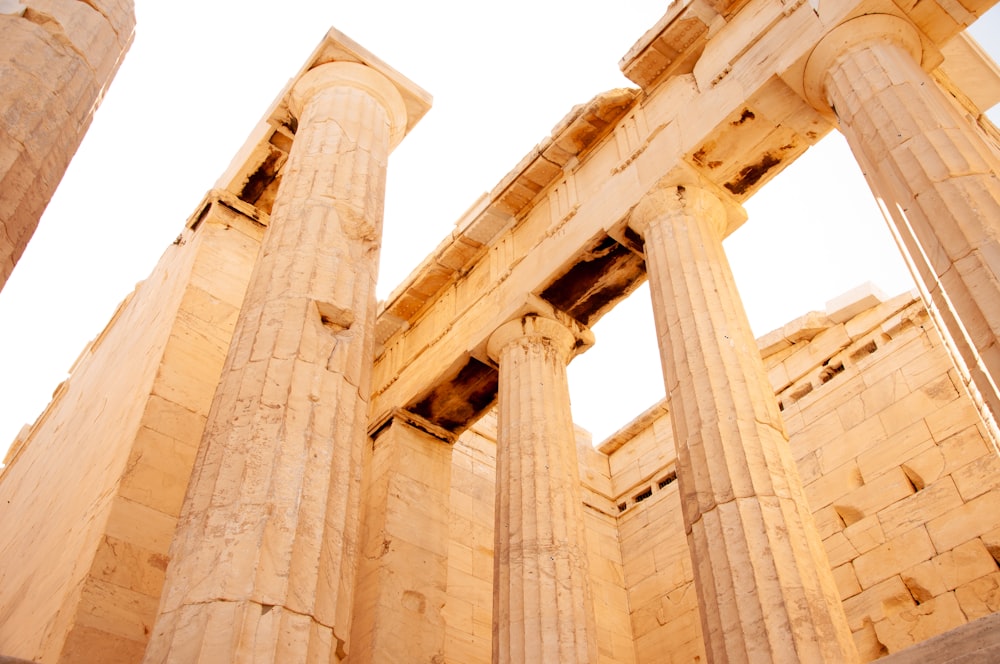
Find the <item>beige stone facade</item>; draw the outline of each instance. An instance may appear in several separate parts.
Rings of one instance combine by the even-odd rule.
[[[384,304],[374,301],[386,163],[392,150],[430,107],[427,93],[343,35],[331,30],[155,268],[81,357],[48,408],[9,452],[0,489],[0,653],[37,662],[775,662],[870,662],[1000,612],[1000,461],[996,450],[993,285],[1000,274],[995,252],[998,133],[980,111],[992,99],[955,92],[1000,83],[997,67],[977,56],[960,30],[993,3],[721,2],[676,2],[621,62],[638,89],[611,90],[574,109],[465,217]],[[721,240],[748,219],[741,203],[834,127],[848,135],[877,195],[899,203],[890,217],[922,289],[887,301],[862,292],[753,340]],[[565,365],[596,342],[591,326],[648,278],[667,396],[598,447],[572,421]],[[913,207],[949,198],[932,224]],[[896,93],[914,97],[906,115],[890,113]],[[925,111],[953,122],[939,136],[926,121]],[[917,167],[942,163],[927,188]]]
[[[0,284],[2,288],[34,232],[39,219],[90,124],[93,115],[133,39],[135,23],[134,4],[131,0],[23,0],[6,0],[0,4],[0,78],[3,88],[0,98]]]

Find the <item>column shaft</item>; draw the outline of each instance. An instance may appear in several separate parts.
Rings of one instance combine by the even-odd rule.
[[[945,330],[995,418],[1000,418],[1000,344],[1000,178],[1000,157],[986,142],[972,118],[964,116],[920,65],[920,42],[914,28],[897,18],[874,14],[845,24],[837,29],[853,37],[839,49],[837,31],[827,38],[834,44],[826,49],[821,42],[813,69],[819,67],[824,101],[835,110],[841,127],[875,194],[883,203],[905,255]]]
[[[595,623],[591,598],[574,427],[571,417],[566,366],[575,338],[565,327],[553,320],[530,316],[502,325],[490,339],[490,353],[499,363],[499,399],[495,549],[494,558],[494,612],[493,663],[498,664],[529,662],[580,663],[597,661]]]
[[[856,659],[854,643],[787,444],[787,437],[721,243],[726,214],[720,201],[703,189],[668,187],[655,190],[638,205],[630,222],[644,237],[647,266],[665,380],[678,455],[677,473],[708,657],[711,662],[850,662]]]
[[[360,463],[366,432],[375,307],[374,291],[381,226],[385,170],[393,118],[377,95],[342,80],[341,62],[312,69],[296,85],[304,94],[298,129],[211,410],[174,540],[158,619],[146,654],[146,662],[221,662],[225,661],[336,662],[342,658],[349,624],[358,514]],[[346,65],[354,74],[384,78],[360,65]]]

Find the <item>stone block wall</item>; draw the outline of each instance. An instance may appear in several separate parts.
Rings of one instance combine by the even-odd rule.
[[[792,448],[862,659],[870,661],[1000,610],[1000,463],[922,305],[909,294],[881,303],[869,300],[854,302],[829,316],[812,313],[759,340],[771,380],[781,405]],[[658,405],[600,446],[610,459],[635,642],[638,661],[693,661],[703,655],[693,580],[676,487],[672,482],[673,453],[668,414]]]
[[[92,116],[131,43],[135,25],[134,7],[132,0],[24,0],[15,8],[0,13],[0,78],[3,82],[3,95],[0,101],[0,272],[1,289],[36,228],[39,219],[90,124]]]
[[[773,378],[780,375],[787,382],[777,386],[796,459],[860,653],[867,660],[898,651],[998,609],[996,543],[1000,521],[1000,463],[922,305],[903,295],[842,323],[832,324],[810,340],[766,357]],[[808,353],[813,362],[805,362],[801,354]]]
[[[674,468],[676,454],[669,416],[664,404],[657,404],[601,445],[599,450],[608,456],[613,483],[625,584],[628,595],[628,610],[637,662],[695,662],[705,658],[698,607],[693,584],[693,570],[682,518]]]
[[[223,206],[216,206],[196,232],[187,232],[169,249],[149,278],[124,302],[104,332],[85,350],[68,380],[57,391],[51,404],[20,443],[12,449],[0,479],[0,494],[8,508],[0,512],[0,543],[0,652],[41,662],[139,662],[155,617],[172,537],[201,435],[263,228]]]

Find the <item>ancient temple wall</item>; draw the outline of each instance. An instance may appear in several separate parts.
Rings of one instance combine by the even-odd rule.
[[[493,574],[496,432],[495,414],[490,413],[482,418],[474,427],[463,434],[455,444],[452,455],[447,590],[447,600],[443,611],[446,623],[445,642],[445,661],[451,663],[489,663],[491,658],[493,592]]]
[[[87,2],[75,0],[24,0],[0,11],[0,77],[4,86],[0,110],[0,217],[0,284],[2,288],[36,227],[40,217],[89,126],[92,116],[132,40],[135,22],[132,0],[102,0]]]
[[[71,375],[20,447],[14,449],[0,481],[0,494],[11,508],[0,513],[0,527],[12,537],[5,538],[0,586],[0,652],[46,662],[132,662],[140,660],[157,607],[169,546],[201,433],[263,227],[217,204],[196,232],[187,231],[167,250],[156,269],[123,304],[110,324],[82,355]]]
[[[115,499],[118,479],[124,469],[146,403],[134,395],[148,392],[154,382],[184,284],[167,276],[189,269],[194,252],[184,247],[171,247],[160,266],[124,303],[112,321],[82,355],[68,380],[57,389],[54,398],[19,448],[13,450],[0,481],[0,491],[5,509],[0,512],[0,528],[6,534],[0,556],[4,561],[0,575],[0,648],[5,654],[54,661],[69,628],[82,585]]]
[[[607,456],[612,476],[614,502],[616,508],[630,623],[637,662],[690,662],[705,657],[693,580],[693,571],[686,538],[673,466],[676,457],[669,417],[661,404],[648,410],[620,432],[603,443],[600,448]]]
[[[922,305],[907,294],[880,304],[871,298],[849,301],[834,315],[806,315],[759,340],[773,386],[781,403],[791,445],[858,647],[865,662],[896,651],[1000,609],[1000,462],[981,430],[973,404],[959,391],[957,378]],[[638,661],[660,661],[667,652],[677,661],[692,661],[702,650],[691,564],[684,535],[676,483],[672,482],[673,449],[668,415],[658,405],[600,446],[609,457],[619,515],[618,520]]]
[[[578,428],[577,446],[586,531],[591,590],[594,604],[598,643],[598,661],[603,663],[633,664],[637,661],[629,610],[629,598],[626,587],[623,551],[619,537],[618,510],[613,498],[611,472],[608,456],[594,449],[590,433]]]
[[[997,562],[991,552],[1000,555],[1000,461],[978,425],[976,412],[966,396],[922,305],[904,296],[824,329],[808,342],[780,351],[765,360],[782,404],[793,450],[860,653],[867,659],[896,651],[1000,609]]]

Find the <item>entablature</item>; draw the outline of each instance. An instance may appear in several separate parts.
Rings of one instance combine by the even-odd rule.
[[[713,3],[695,1],[674,4],[654,31],[667,32],[686,16],[708,16],[706,6],[715,12],[699,54],[689,69],[658,76],[643,92],[613,91],[612,98],[597,97],[591,105],[609,104],[613,112],[600,117],[606,124],[579,155],[562,162],[549,157],[563,144],[555,137],[532,151],[500,184],[465,215],[452,235],[395,291],[380,315],[371,415],[376,422],[393,408],[409,409],[457,433],[491,405],[495,396],[495,371],[475,352],[498,325],[511,318],[528,295],[537,297],[589,327],[645,280],[645,268],[640,240],[630,236],[626,225],[632,207],[659,182],[686,183],[693,181],[716,192],[729,211],[728,235],[745,220],[740,205],[836,125],[836,117],[816,111],[803,97],[802,74],[806,60],[822,37],[841,23],[864,12],[904,13],[890,0],[863,2],[802,1],[730,3],[721,15]],[[471,398],[466,409],[449,407],[444,421],[417,406],[429,399],[459,403]],[[655,44],[657,37],[646,34],[633,56]],[[981,2],[970,17],[985,11],[994,2]],[[949,28],[932,31],[937,35],[955,36]]]

